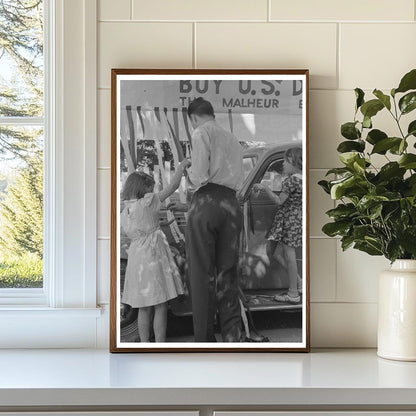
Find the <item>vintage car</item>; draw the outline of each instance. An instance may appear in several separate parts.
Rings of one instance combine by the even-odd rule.
[[[274,299],[275,295],[287,291],[289,285],[287,272],[280,263],[273,259],[269,261],[266,252],[266,241],[265,236],[271,225],[278,207],[265,192],[253,192],[253,185],[257,183],[266,183],[273,189],[274,177],[278,176],[278,171],[282,172],[283,159],[285,151],[290,147],[297,146],[294,141],[271,146],[258,146],[246,148],[243,155],[245,175],[243,185],[237,196],[240,201],[244,218],[242,232],[240,240],[240,260],[239,265],[241,293],[244,305],[251,312],[276,309],[292,311],[302,309],[302,301],[296,304],[278,302]],[[177,263],[181,271],[186,288],[188,286],[186,272],[186,255],[184,243],[175,241],[168,223],[166,210],[161,211],[161,226],[166,235]],[[176,316],[183,316],[192,314],[190,295],[187,290],[185,296],[170,302],[170,309]],[[181,232],[185,235],[186,219],[185,213],[175,213],[175,218]],[[298,248],[297,253],[298,272],[302,277],[302,248]],[[126,320],[122,326],[130,324],[133,316],[131,311],[125,315]],[[122,269],[125,269],[126,255],[122,249]],[[123,236],[121,246],[126,247],[128,243]]]

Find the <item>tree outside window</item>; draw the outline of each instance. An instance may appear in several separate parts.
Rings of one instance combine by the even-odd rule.
[[[39,0],[0,0],[0,289],[9,288],[35,288],[43,286],[43,179],[44,117],[44,65],[43,42],[44,37],[43,22],[43,2]]]

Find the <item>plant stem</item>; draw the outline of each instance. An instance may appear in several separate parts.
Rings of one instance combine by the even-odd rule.
[[[400,133],[405,140],[405,135],[404,135],[400,125],[399,119],[400,120],[402,114],[401,113],[399,117],[398,115],[397,106],[395,98],[393,98],[394,107],[395,111],[395,115],[389,110],[390,113],[396,122],[397,125],[399,129]]]

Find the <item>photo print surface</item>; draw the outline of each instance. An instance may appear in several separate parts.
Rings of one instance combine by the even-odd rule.
[[[308,72],[304,70],[284,71],[187,71],[147,71],[114,69],[112,85],[112,215],[111,294],[111,351],[285,351],[309,349],[307,143]]]

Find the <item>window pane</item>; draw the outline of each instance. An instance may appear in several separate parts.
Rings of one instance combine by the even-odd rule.
[[[14,117],[43,116],[43,74],[44,70],[43,47],[43,2],[39,0],[0,0],[0,30],[1,34],[0,53],[0,117],[10,116]]]
[[[43,128],[30,126],[26,127],[0,126],[0,288],[28,288],[42,287],[43,283],[43,167]]]

